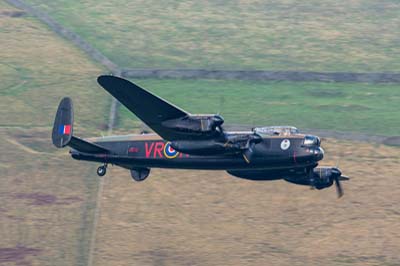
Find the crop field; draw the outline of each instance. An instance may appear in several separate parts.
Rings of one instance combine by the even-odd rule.
[[[355,142],[347,142],[324,139],[323,143],[327,156],[322,165],[335,165],[340,157],[339,166],[352,180],[343,183],[345,191],[344,198],[337,199],[334,187],[319,191],[281,181],[259,182],[237,179],[221,171],[212,172],[206,171],[164,170],[154,169],[150,177],[142,183],[133,183],[127,170],[112,168],[105,180],[96,240],[95,265],[258,265],[342,265],[400,265],[400,233],[398,229],[400,216],[400,185],[397,172],[400,161],[400,149]]]
[[[265,125],[283,125],[288,124],[303,128],[314,128],[332,130],[360,132],[387,135],[398,135],[400,131],[400,106],[400,85],[396,84],[331,83],[305,82],[261,82],[210,80],[134,80],[137,84],[146,88],[191,113],[221,113],[227,125],[232,124],[243,124],[260,126]],[[125,108],[121,108],[119,126],[125,130],[141,126],[139,120]]]

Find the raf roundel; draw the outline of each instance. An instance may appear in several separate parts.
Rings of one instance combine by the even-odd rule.
[[[175,158],[179,155],[179,151],[178,153],[175,149],[174,150],[171,146],[170,142],[167,142],[164,147],[164,151],[163,151],[166,158],[170,159]]]
[[[281,145],[280,146],[282,150],[287,150],[290,146],[290,141],[291,140],[285,139],[281,142]]]

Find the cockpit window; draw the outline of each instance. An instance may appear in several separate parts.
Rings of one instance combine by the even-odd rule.
[[[274,135],[283,136],[287,136],[297,134],[299,134],[299,130],[295,127],[289,126],[272,126],[270,127],[266,127],[254,128],[253,131],[261,135],[273,136]]]

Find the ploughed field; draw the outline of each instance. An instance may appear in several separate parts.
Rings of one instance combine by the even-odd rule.
[[[128,171],[111,167],[105,179],[97,230],[94,258],[94,265],[323,265],[399,265],[400,234],[398,230],[400,214],[398,200],[400,196],[400,185],[397,174],[399,167],[400,149],[358,142],[345,142],[326,138],[322,144],[326,151],[326,158],[321,165],[335,165],[340,158],[339,166],[352,180],[343,183],[345,192],[344,198],[337,199],[334,187],[319,191],[281,181],[257,182],[237,179],[221,171],[152,170],[150,177],[142,183],[135,183],[130,179]]]

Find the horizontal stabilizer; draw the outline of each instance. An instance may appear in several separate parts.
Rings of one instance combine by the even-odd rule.
[[[90,153],[94,154],[99,153],[109,153],[111,152],[107,149],[94,143],[88,142],[80,138],[73,136],[68,144],[68,146],[69,146],[74,149],[81,152],[86,153]]]

